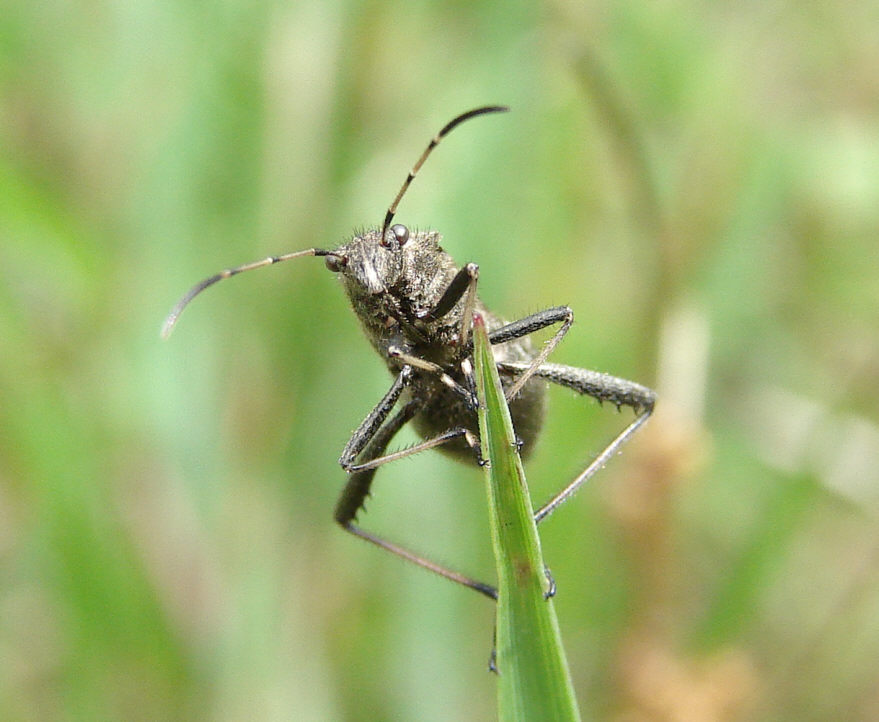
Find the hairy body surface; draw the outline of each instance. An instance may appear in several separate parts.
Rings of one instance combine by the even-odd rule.
[[[434,447],[464,462],[481,463],[471,334],[475,313],[484,320],[522,454],[532,452],[544,419],[547,381],[603,401],[632,408],[637,415],[581,473],[534,513],[538,523],[556,509],[613,456],[650,416],[656,399],[653,391],[637,383],[586,369],[547,362],[547,357],[570,329],[574,314],[568,306],[553,307],[509,323],[489,311],[477,296],[478,266],[472,262],[459,267],[440,245],[440,234],[430,231],[412,233],[402,224],[391,225],[398,204],[433,148],[455,127],[473,117],[508,110],[502,106],[486,106],[459,115],[440,130],[416,162],[386,214],[381,228],[354,235],[348,242],[331,250],[310,248],[224,270],[195,285],[177,304],[164,322],[163,336],[167,336],[190,301],[208,287],[239,273],[305,256],[324,257],[327,268],[338,275],[369,342],[386,363],[394,382],[352,435],[338,460],[349,477],[336,505],[334,518],[345,530],[436,573],[496,599],[495,588],[437,564],[360,527],[355,521],[370,491],[374,474],[381,465]],[[399,430],[411,422],[423,441],[404,450],[387,452],[388,445]],[[557,329],[539,351],[532,346],[530,334],[557,325]]]

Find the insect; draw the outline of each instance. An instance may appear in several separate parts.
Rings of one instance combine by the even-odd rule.
[[[546,362],[548,357],[573,324],[573,311],[567,306],[556,306],[509,323],[489,311],[477,296],[478,266],[471,262],[459,268],[440,244],[441,236],[435,231],[411,232],[407,226],[393,222],[398,205],[431,152],[450,131],[471,118],[509,110],[504,106],[484,106],[456,116],[437,133],[412,168],[387,211],[380,229],[367,230],[337,248],[300,250],[221,271],[194,286],[172,309],[161,332],[167,338],[185,307],[206,288],[239,273],[306,256],[324,257],[327,268],[338,276],[369,341],[384,360],[393,378],[390,388],[360,424],[347,443],[338,461],[349,477],[335,507],[335,520],[347,531],[442,576],[496,599],[496,588],[435,563],[362,528],[356,523],[377,469],[384,464],[434,447],[466,463],[481,463],[473,372],[471,328],[474,312],[483,316],[523,456],[532,451],[543,421],[547,381],[599,400],[633,408],[635,417],[581,473],[534,513],[539,523],[563,503],[612,456],[645,422],[654,408],[655,392],[637,383],[590,370]],[[388,453],[387,447],[397,432],[411,422],[423,440],[412,447]],[[553,326],[559,326],[538,352],[529,338],[532,333]]]

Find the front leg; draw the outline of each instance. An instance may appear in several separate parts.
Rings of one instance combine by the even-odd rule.
[[[434,307],[420,314],[419,318],[427,320],[438,320],[449,314],[463,297],[464,303],[459,322],[458,335],[458,343],[461,348],[467,348],[470,342],[470,335],[477,297],[477,290],[479,267],[474,263],[468,263],[457,272]],[[472,364],[469,359],[465,358],[461,366],[467,385],[467,392],[475,403],[476,393],[476,388]]]
[[[458,271],[435,306],[431,309],[421,314],[421,318],[436,320],[440,319],[447,315],[461,299],[465,298],[464,308],[460,319],[459,338],[459,344],[463,347],[467,346],[475,305],[479,266],[474,263],[468,263]]]

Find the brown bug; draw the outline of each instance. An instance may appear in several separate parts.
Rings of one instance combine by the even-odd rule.
[[[535,513],[537,523],[546,518],[614,455],[653,412],[655,392],[634,382],[590,370],[545,362],[572,325],[573,313],[568,306],[554,307],[508,323],[489,311],[477,296],[478,266],[471,262],[459,268],[440,245],[441,236],[435,231],[411,232],[405,225],[392,223],[400,200],[434,148],[453,128],[476,116],[509,110],[503,106],[484,106],[456,116],[436,134],[413,167],[387,211],[380,229],[368,230],[333,250],[306,249],[224,270],[198,283],[180,300],[166,319],[161,335],[167,337],[187,304],[209,286],[239,273],[304,256],[324,256],[327,268],[341,277],[344,289],[370,343],[384,360],[394,379],[390,388],[354,432],[338,460],[349,478],[335,508],[335,520],[346,530],[404,558],[495,599],[497,589],[439,565],[361,528],[355,523],[379,465],[434,447],[463,461],[481,463],[472,362],[471,324],[475,312],[483,316],[523,456],[530,452],[540,431],[545,409],[546,382],[552,382],[594,398],[634,409],[636,416],[585,469]],[[402,451],[385,452],[395,434],[411,421],[424,441]],[[560,327],[538,352],[531,346],[529,334],[556,324]]]

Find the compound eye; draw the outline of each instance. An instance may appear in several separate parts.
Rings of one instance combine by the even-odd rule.
[[[399,224],[395,224],[390,229],[391,232],[399,245],[402,246],[410,239],[409,229],[405,225]]]
[[[331,255],[327,255],[325,259],[325,266],[332,272],[337,273],[343,270],[347,263],[347,259],[343,256]]]

